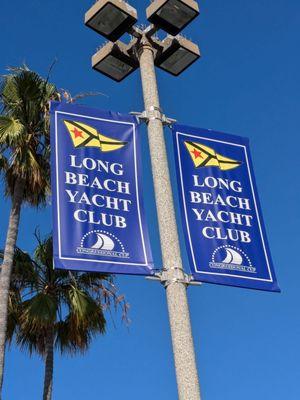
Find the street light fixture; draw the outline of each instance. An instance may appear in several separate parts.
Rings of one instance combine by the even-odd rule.
[[[109,42],[96,53],[92,58],[92,68],[101,73],[118,82],[122,81],[125,78],[136,69],[138,68],[138,63],[136,59],[128,54],[128,46],[119,41],[115,43]]]
[[[99,0],[85,13],[85,25],[86,25],[109,40],[114,42],[120,38],[125,33],[129,31],[132,26],[137,22],[137,11],[131,6],[123,0]]]
[[[179,33],[195,18],[199,15],[199,7],[196,1],[192,0],[154,0],[150,6],[146,10],[147,15],[147,19],[153,24],[157,26],[173,36],[175,36]]]
[[[201,56],[199,48],[196,44],[178,35],[176,38],[168,37],[162,41],[163,49],[162,53],[158,56],[155,62],[157,66],[175,76],[178,76]]]

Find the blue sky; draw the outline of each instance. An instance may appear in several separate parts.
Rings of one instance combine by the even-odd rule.
[[[254,0],[250,2],[214,0],[200,0],[201,15],[184,33],[198,43],[204,57],[177,79],[158,70],[161,103],[165,113],[182,123],[242,135],[250,138],[255,172],[271,250],[282,294],[275,294],[206,284],[202,286],[188,289],[195,345],[203,400],[264,399],[268,398],[296,400],[300,399],[299,378],[300,335],[299,292],[300,271],[297,258],[299,246],[299,174],[300,118],[299,114],[300,70],[299,42],[300,2],[295,0]],[[119,277],[116,281],[130,303],[132,322],[128,330],[115,315],[116,328],[110,321],[107,335],[96,339],[86,357],[55,357],[54,399],[132,399],[155,400],[177,399],[177,394],[164,289],[160,285],[137,277]],[[2,0],[0,20],[2,42],[1,47],[0,72],[4,74],[6,66],[25,62],[40,73],[45,75],[55,56],[58,60],[52,75],[52,81],[75,94],[82,91],[99,91],[108,95],[85,100],[86,105],[123,112],[143,110],[139,72],[134,73],[120,85],[92,71],[89,58],[103,39],[83,26],[83,14],[93,2],[18,0]],[[7,354],[4,400],[29,400],[41,398],[43,379],[43,362],[38,358],[28,356],[13,347]],[[38,213],[25,206],[22,215],[18,245],[29,252],[34,248],[33,233],[37,225],[45,233],[51,230],[50,208]],[[4,244],[10,204],[1,195],[0,246]],[[131,4],[138,9],[141,22],[145,22],[144,9],[148,1],[131,0]],[[150,207],[152,193],[148,193],[147,201]]]

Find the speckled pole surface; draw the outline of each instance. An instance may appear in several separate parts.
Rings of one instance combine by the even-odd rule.
[[[166,290],[173,348],[179,400],[200,400],[200,392],[190,320],[185,283],[173,282],[177,279],[184,279],[173,201],[166,150],[163,132],[163,125],[156,110],[160,108],[154,63],[153,50],[145,35],[139,47],[139,57],[145,108],[149,115],[148,131],[152,169],[153,174],[161,244],[162,248],[163,264],[169,284],[168,283]]]

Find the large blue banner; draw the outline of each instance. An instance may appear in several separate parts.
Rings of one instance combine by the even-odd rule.
[[[51,108],[52,189],[54,252],[54,264],[56,268],[84,271],[94,271],[110,273],[135,274],[152,275],[153,264],[143,206],[141,188],[141,167],[138,126],[133,116],[101,111],[81,106],[52,102]]]
[[[272,291],[279,291],[273,267],[267,240],[253,172],[248,139],[218,132],[179,125],[174,125],[173,130],[173,136],[181,212],[187,250],[191,269],[195,280],[212,283]]]

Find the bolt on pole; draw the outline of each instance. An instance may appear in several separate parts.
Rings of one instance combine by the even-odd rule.
[[[161,116],[154,62],[154,48],[144,32],[138,47],[138,51],[145,109],[148,115],[148,135],[155,192],[156,203],[158,215],[160,238],[162,250],[164,272],[166,279],[166,291],[174,357],[179,400],[200,400],[200,391],[190,319],[186,288],[185,276],[182,265],[172,193],[162,121]]]

